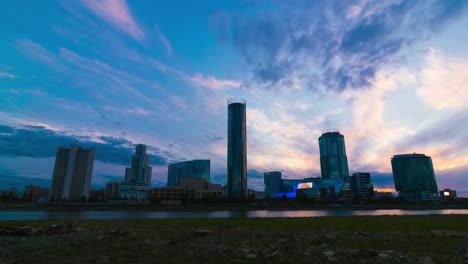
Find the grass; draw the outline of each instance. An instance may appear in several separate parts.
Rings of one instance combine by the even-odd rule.
[[[295,263],[299,262],[318,263],[335,260],[348,263],[398,263],[418,263],[421,257],[431,257],[435,262],[454,263],[462,263],[468,260],[465,254],[466,238],[432,234],[431,230],[454,230],[468,232],[468,216],[455,216],[430,215],[426,216],[366,216],[299,218],[270,218],[248,219],[244,218],[224,219],[180,219],[146,220],[141,219],[121,220],[16,221],[0,222],[0,228],[18,226],[42,227],[58,223],[72,223],[77,231],[69,234],[59,235],[24,237],[0,235],[0,263],[48,262],[53,263],[179,263],[206,262],[211,263],[246,262],[256,263],[260,262]],[[194,236],[193,231],[200,228],[209,229],[213,234],[205,236]],[[322,254],[327,250],[331,250],[337,253],[334,258],[328,258]],[[387,251],[391,257],[383,258],[374,255]],[[270,251],[278,253],[274,256],[268,257]],[[255,258],[247,258],[248,254],[254,254]],[[375,254],[368,254],[371,249]],[[400,254],[405,257],[397,258]]]

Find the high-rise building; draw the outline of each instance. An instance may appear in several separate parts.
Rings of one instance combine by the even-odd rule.
[[[187,161],[170,164],[168,167],[167,186],[180,186],[181,180],[188,178],[193,178],[206,179],[209,183],[210,179],[210,160],[190,160],[192,161]]]
[[[246,121],[246,105],[245,101],[234,100],[232,99],[228,101],[228,147],[227,166],[228,182],[227,195],[228,199],[243,199],[247,198],[247,152]]]
[[[371,178],[370,173],[362,172],[356,172],[358,173],[353,173],[353,175],[349,177],[346,178],[346,182],[349,184],[350,188],[350,192],[352,196],[356,199],[369,199],[373,194],[373,186],[371,183]]]
[[[106,198],[109,200],[116,200],[120,198],[120,186],[121,182],[115,181],[113,182],[108,182],[106,185]]]
[[[56,157],[52,179],[52,183],[49,195],[49,199],[79,199],[83,197],[89,198],[90,188],[94,162],[95,153],[95,149],[91,148],[88,150],[82,148],[75,145],[72,145],[70,149],[63,147],[58,147],[57,150]]]
[[[391,161],[396,192],[398,191],[400,197],[410,201],[423,200],[432,200],[437,198],[438,190],[432,161],[431,157],[421,154],[412,153],[414,154],[408,154],[394,155]]]
[[[132,158],[131,167],[125,169],[125,180],[120,185],[120,197],[132,200],[143,200],[147,199],[147,193],[151,186],[152,169],[149,165],[149,157],[146,152],[146,145],[138,144],[136,147],[136,151]]]
[[[279,193],[281,193],[282,189],[282,173],[279,171],[273,171],[271,172],[265,172],[264,175],[264,198],[267,199],[277,198]]]
[[[322,178],[343,178],[349,176],[348,166],[345,145],[344,136],[338,132],[326,132],[319,137],[320,161],[321,170],[321,174]]]

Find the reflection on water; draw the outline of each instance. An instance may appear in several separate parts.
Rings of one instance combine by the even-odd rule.
[[[287,210],[279,211],[275,210],[271,211],[267,210],[247,211],[221,211],[199,212],[176,212],[144,211],[4,211],[0,212],[0,220],[30,220],[65,219],[132,219],[136,218],[141,219],[163,219],[186,218],[258,218],[281,217],[310,217],[333,216],[357,216],[370,215],[374,216],[383,215],[428,215],[433,214],[438,215],[461,214],[468,214],[468,209],[452,209],[430,210],[411,210],[392,209],[388,210]]]

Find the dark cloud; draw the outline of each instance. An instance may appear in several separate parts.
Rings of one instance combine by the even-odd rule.
[[[206,134],[205,137],[210,141],[219,141],[225,138],[221,136],[214,133],[208,133],[210,134]]]
[[[253,169],[247,171],[247,178],[259,179],[263,179],[264,177],[264,176],[263,172]]]
[[[0,133],[12,133],[14,132],[14,128],[7,126],[0,125]]]
[[[373,183],[374,187],[381,188],[395,188],[393,174],[391,173],[387,173],[371,172],[371,182]]]
[[[252,80],[246,80],[245,85],[259,85],[263,87],[281,87],[297,84],[315,91],[342,91],[346,89],[358,89],[370,87],[378,70],[401,57],[402,48],[421,40],[426,39],[466,12],[468,6],[468,2],[463,0],[448,1],[428,0],[403,0],[403,1],[297,1],[274,2],[278,5],[272,8],[269,2],[256,1],[246,5],[246,9],[243,14],[234,14],[229,16],[224,12],[219,12],[214,15],[212,21],[215,34],[224,39],[230,38],[232,44],[243,55],[253,74]]]
[[[60,146],[69,146],[73,144],[77,144],[85,148],[93,147],[96,148],[96,160],[106,163],[122,165],[129,165],[134,151],[134,143],[124,138],[107,137],[103,136],[99,138],[103,143],[91,141],[88,137],[69,135],[64,132],[56,132],[41,126],[25,126],[21,128],[16,128],[3,125],[0,129],[5,132],[0,133],[0,156],[9,157],[23,157],[42,158],[55,156],[57,147]],[[151,165],[164,166],[168,164],[168,160],[173,156],[169,153],[153,146],[148,146]]]
[[[24,187],[30,184],[33,184],[43,188],[49,188],[51,183],[49,179],[42,178],[23,175],[17,172],[7,170],[3,169],[0,169],[0,176],[1,182],[0,188],[2,189],[17,188],[17,191],[22,192],[24,189]]]

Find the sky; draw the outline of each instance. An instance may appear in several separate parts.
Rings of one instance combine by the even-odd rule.
[[[227,100],[231,98],[245,99],[247,104],[248,188],[263,190],[263,171],[281,170],[288,179],[320,176],[318,138],[324,131],[337,130],[344,135],[350,172],[371,172],[374,185],[378,190],[394,190],[390,159],[394,154],[423,153],[432,157],[439,189],[455,188],[461,196],[468,196],[468,51],[468,0],[325,1],[226,1],[204,0],[139,1],[109,0],[35,1],[18,0],[0,2],[0,189],[15,187],[21,188],[30,183],[49,188],[57,146],[68,146],[78,140],[81,146],[97,148],[92,184],[92,188],[102,188],[108,181],[123,180],[125,169],[130,163],[135,143],[147,144],[153,169],[152,186],[164,186],[167,181],[167,164],[194,159],[211,159],[211,181],[226,184],[227,120]]]

